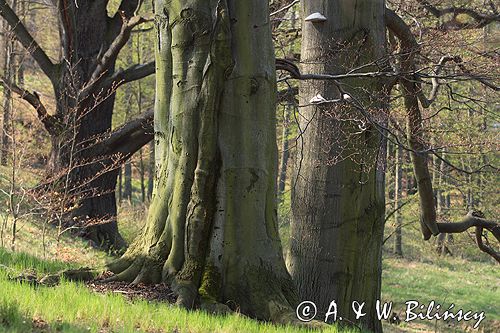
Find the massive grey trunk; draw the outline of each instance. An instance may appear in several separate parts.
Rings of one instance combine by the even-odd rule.
[[[363,326],[377,332],[381,332],[381,326],[375,314],[375,300],[380,299],[381,254],[384,220],[384,172],[378,163],[379,149],[384,149],[380,135],[347,100],[336,104],[310,105],[302,109],[301,129],[307,129],[300,139],[297,160],[295,180],[292,195],[292,210],[291,243],[288,266],[291,273],[298,286],[300,299],[314,301],[322,313],[326,312],[331,301],[336,300],[342,317],[356,322],[351,307],[352,300],[364,301],[367,315],[360,320]],[[302,1],[304,17],[318,11],[328,19],[319,23],[305,22],[303,26],[302,56],[303,72],[312,73],[344,73],[358,66],[366,65],[361,71],[380,70],[373,62],[385,58],[384,0],[329,1],[321,0]],[[385,96],[382,82],[376,79],[351,79],[342,87],[360,103],[372,117],[382,116]],[[341,94],[333,82],[303,82],[300,87],[300,105],[307,105],[318,93],[327,100],[339,99]],[[383,61],[378,64],[384,69]]]
[[[292,307],[296,300],[292,282],[285,266],[277,226],[276,197],[277,153],[275,127],[276,78],[267,0],[229,1],[219,0],[192,0],[180,2],[157,0],[155,4],[157,31],[157,92],[155,113],[156,177],[154,192],[145,229],[121,260],[111,265],[116,279],[134,282],[171,282],[179,296],[177,302],[187,307],[196,306],[200,295],[202,306],[215,310],[219,301],[259,319],[290,320],[293,314]]]

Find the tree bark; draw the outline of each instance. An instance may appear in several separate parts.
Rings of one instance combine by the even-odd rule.
[[[154,141],[151,141],[149,145],[149,152],[148,173],[148,179],[147,196],[148,200],[151,200],[154,186],[155,161],[155,145]]]
[[[380,133],[367,122],[353,105],[344,100],[338,104],[310,105],[301,109],[301,130],[308,128],[301,136],[298,144],[299,150],[293,179],[291,240],[288,266],[294,280],[298,285],[300,299],[314,301],[320,311],[326,312],[331,301],[335,299],[342,312],[340,316],[354,322],[359,322],[349,310],[354,300],[366,302],[365,308],[367,315],[360,320],[362,325],[375,332],[381,332],[381,325],[375,314],[375,300],[380,299],[381,277],[381,246],[383,239],[384,215],[384,172],[378,162],[379,155],[385,156],[385,148]],[[320,11],[327,19],[323,22],[304,22],[301,59],[304,73],[345,73],[358,66],[367,65],[363,71],[380,70],[374,62],[385,57],[385,43],[384,0],[334,1],[315,0],[302,2],[304,16]],[[386,95],[382,79],[348,79],[342,89],[360,103],[371,116],[382,116]],[[318,93],[327,100],[342,99],[342,93],[333,81],[300,82],[300,105],[307,105]]]
[[[3,103],[2,126],[0,156],[0,164],[6,166],[8,161],[8,157],[10,153],[10,144],[12,108],[12,93],[10,88],[4,85],[3,94]],[[12,84],[15,79],[15,70],[14,66],[15,62],[15,52],[14,54],[15,41],[8,25],[4,23],[4,29],[3,34],[4,48],[3,53],[4,57],[3,70],[3,79],[7,85]],[[16,7],[16,2],[15,0],[11,6]]]
[[[277,154],[275,127],[276,78],[267,0],[230,1],[202,0],[177,1],[157,0],[155,4],[157,36],[156,65],[157,92],[155,114],[155,143],[156,173],[153,197],[145,230],[120,260],[111,265],[116,279],[139,283],[171,282],[178,295],[178,303],[187,307],[195,306],[200,295],[202,307],[214,310],[221,302],[256,318],[286,321],[294,317],[292,307],[296,301],[293,285],[285,266],[277,226],[276,198]]]
[[[51,133],[52,147],[47,172],[52,175],[62,175],[66,182],[64,190],[69,196],[68,201],[78,201],[78,208],[70,212],[64,223],[82,227],[82,234],[104,248],[122,249],[126,244],[118,231],[116,220],[117,213],[115,191],[118,173],[118,156],[101,155],[93,145],[100,140],[104,140],[111,129],[115,97],[114,90],[105,90],[88,98],[82,94],[88,86],[95,82],[96,69],[103,61],[103,51],[109,49],[121,31],[124,21],[118,14],[113,18],[108,17],[106,7],[107,1],[85,2],[77,6],[71,1],[64,1],[59,10],[62,27],[60,34],[64,59],[52,80],[57,102],[56,118],[60,120],[62,127],[59,131]],[[114,74],[114,63],[116,59],[112,58],[98,80],[104,80]],[[130,14],[131,8],[120,7],[123,12]],[[57,181],[62,177],[55,177]]]

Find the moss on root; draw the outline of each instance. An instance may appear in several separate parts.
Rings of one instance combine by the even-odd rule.
[[[201,298],[205,301],[211,301],[215,302],[218,300],[222,286],[222,277],[217,268],[213,264],[208,263],[205,268],[202,278],[200,287],[198,291]]]

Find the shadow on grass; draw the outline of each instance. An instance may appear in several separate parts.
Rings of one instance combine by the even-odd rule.
[[[3,266],[4,269],[8,268],[18,270],[34,270],[41,273],[51,273],[56,272],[60,270],[67,269],[70,265],[62,262],[50,260],[46,260],[40,259],[34,256],[24,253],[17,253],[11,252],[5,249],[0,247],[0,266],[0,270]]]
[[[0,332],[18,333],[26,333],[30,332],[35,333],[63,332],[74,333],[78,333],[89,332],[89,330],[85,328],[76,326],[62,321],[57,321],[53,323],[49,323],[40,318],[29,318],[20,311],[18,304],[14,302],[8,303],[0,303]]]

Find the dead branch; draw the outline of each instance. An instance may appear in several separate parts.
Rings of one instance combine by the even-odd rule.
[[[500,264],[500,253],[494,250],[483,242],[483,230],[485,229],[492,233],[499,243],[500,241],[500,226],[497,222],[485,219],[483,213],[479,211],[469,211],[468,213],[461,221],[453,223],[437,223],[438,228],[440,233],[462,233],[475,226],[476,230],[475,232],[477,244],[480,249],[494,258]]]
[[[32,93],[26,90],[19,87],[13,83],[7,84],[5,80],[0,77],[0,83],[5,89],[9,89],[31,105],[36,111],[38,117],[44,126],[48,133],[52,135],[56,135],[62,129],[62,125],[58,118],[49,114],[40,99],[39,95],[35,92]]]
[[[440,18],[445,15],[452,14],[452,19],[441,24],[440,28],[444,30],[476,29],[481,28],[493,22],[500,22],[500,16],[493,4],[491,3],[494,14],[491,15],[480,13],[469,8],[461,7],[451,7],[440,9],[429,2],[425,0],[417,0],[423,8],[437,18]],[[464,23],[457,20],[457,15],[466,15],[475,21],[472,23]]]

